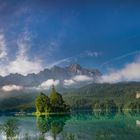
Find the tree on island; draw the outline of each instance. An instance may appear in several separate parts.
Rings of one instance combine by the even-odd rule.
[[[68,112],[70,111],[70,107],[67,105],[65,103],[61,94],[57,92],[53,84],[52,89],[50,96],[51,97],[46,96],[44,93],[40,93],[40,94],[36,99],[36,112],[41,113],[55,113],[64,112]]]
[[[50,111],[50,101],[49,97],[44,94],[45,93],[40,93],[40,94],[36,99],[36,112],[40,112],[41,113],[46,112],[46,113]]]

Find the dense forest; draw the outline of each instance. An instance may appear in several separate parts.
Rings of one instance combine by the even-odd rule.
[[[94,83],[81,88],[73,89],[64,89],[58,90],[62,93],[63,99],[67,105],[68,104],[73,110],[77,109],[81,110],[88,109],[92,110],[101,108],[105,108],[106,104],[115,103],[116,108],[120,110],[121,109],[126,109],[131,108],[129,109],[134,109],[134,108],[138,110],[140,102],[139,99],[136,99],[136,93],[140,91],[140,83],[138,82],[133,82],[129,83],[106,84],[96,84]],[[1,111],[18,111],[35,112],[35,100],[38,95],[38,93],[30,93],[26,94],[20,93],[16,96],[0,100],[0,105]],[[45,95],[50,95],[47,91]]]
[[[82,110],[86,109],[97,110],[101,110],[105,111],[114,110],[120,111],[127,110],[131,110],[140,111],[140,99],[136,99],[136,93],[140,91],[140,83],[138,82],[133,82],[129,83],[124,83],[110,84],[104,83],[106,84],[91,84],[87,86],[81,88],[64,94],[64,98],[69,105],[70,105],[73,110],[75,109]]]

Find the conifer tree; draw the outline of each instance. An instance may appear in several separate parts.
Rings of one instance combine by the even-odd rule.
[[[52,89],[52,91],[50,95],[50,101],[52,105],[56,105],[58,101],[58,98],[56,90],[53,84]]]

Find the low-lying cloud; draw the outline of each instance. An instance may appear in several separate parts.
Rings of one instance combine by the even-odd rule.
[[[85,75],[78,75],[76,76],[75,76],[70,79],[68,79],[64,80],[64,86],[73,86],[79,83],[84,82],[89,82],[93,81],[93,78]]]
[[[124,66],[122,69],[118,70],[113,70],[115,71],[108,73],[110,74],[103,75],[100,81],[102,83],[106,82],[109,83],[113,83],[127,81],[140,81],[140,56],[137,60]]]
[[[24,88],[22,86],[14,85],[6,85],[1,88],[1,89],[6,92],[17,91],[22,90]]]
[[[49,79],[45,81],[40,84],[37,88],[38,89],[46,90],[51,89],[49,88],[53,86],[52,85],[56,86],[59,85],[60,81],[59,80]]]

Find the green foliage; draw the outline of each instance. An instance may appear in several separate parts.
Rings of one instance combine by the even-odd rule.
[[[12,140],[13,139],[18,135],[19,131],[17,120],[13,119],[9,119],[5,121],[4,124],[1,125],[1,132],[4,132],[6,136],[7,140]]]
[[[108,112],[113,112],[117,110],[118,109],[116,103],[115,104],[114,100],[106,100],[105,103],[105,108],[107,112],[110,111]]]
[[[63,126],[64,128],[65,123],[69,118],[69,116],[62,116],[64,117],[60,116],[54,116],[56,117],[52,116],[40,116],[38,117],[37,118],[37,126],[41,134],[40,136],[40,140],[43,140],[44,136],[45,133],[47,132],[51,132],[52,134],[54,139],[56,139],[56,136],[63,131]]]
[[[112,140],[112,135],[111,131],[107,129],[108,130],[100,129],[96,131],[96,140]]]
[[[130,111],[140,112],[140,99],[137,99],[133,101],[130,101],[126,104],[125,105],[123,109],[126,110],[124,109],[128,109]]]
[[[69,112],[70,110],[69,106],[65,104],[65,102],[63,100],[62,96],[58,93],[56,91],[54,85],[52,88],[52,91],[50,95],[50,98],[44,94],[43,93],[39,93],[41,94],[36,98],[36,112],[43,113],[48,113],[52,112],[50,113],[55,112],[53,113],[60,112]]]
[[[43,113],[44,112],[49,112],[50,108],[50,100],[45,94],[41,93],[39,94],[41,95],[36,98],[36,108],[37,112]]]
[[[91,84],[86,86],[79,89],[75,89],[71,91],[68,91],[68,93],[63,94],[63,96],[66,102],[73,107],[75,107],[76,102],[79,102],[78,106],[82,106],[82,100],[85,102],[86,106],[89,105],[93,105],[94,101],[99,100],[104,101],[102,100],[110,99],[108,100],[112,99],[117,103],[123,104],[121,103],[127,103],[129,101],[135,100],[136,92],[140,91],[140,83],[135,82],[133,83],[126,83],[108,84]],[[79,101],[80,99],[81,101]],[[84,106],[84,102],[83,104]]]
[[[40,116],[42,117],[37,117],[37,126],[40,132],[43,134],[49,131],[50,129],[50,122],[49,118],[50,120],[49,116],[48,118],[44,116]]]
[[[108,111],[112,110],[116,110],[120,112],[121,112],[125,109],[129,109],[131,108],[139,110],[139,103],[140,102],[136,101],[136,94],[139,90],[140,92],[140,82],[131,82],[129,83],[122,83],[110,84],[106,83],[102,84],[91,84],[81,88],[72,90],[67,93],[63,94],[64,100],[65,98],[66,103],[70,105],[72,109],[87,109],[104,110]],[[111,101],[111,100],[115,102],[114,103],[112,102]],[[113,107],[110,107],[111,106]]]
[[[113,100],[108,100],[102,101],[102,102],[98,100],[99,101],[95,101],[93,105],[93,109],[94,111],[109,112],[133,112],[137,113],[135,112],[139,113],[140,111],[140,99],[134,99],[136,100],[129,101],[125,103],[123,103],[115,104],[117,103]]]
[[[97,101],[95,102],[93,106],[93,110],[94,110],[97,111],[95,110],[106,112],[113,112],[117,111],[118,108],[115,102],[113,101],[115,100],[107,100],[103,102]]]
[[[95,101],[105,102],[105,100],[114,100],[117,106],[119,111],[122,111],[123,109],[134,108],[134,103],[136,100],[136,92],[140,91],[140,82],[129,82],[131,83],[127,83],[105,84],[91,84],[86,86],[79,89],[66,89],[68,90],[63,89],[63,93],[65,91],[63,94],[63,98],[59,98],[60,93],[59,95],[56,91],[54,87],[54,91],[50,92],[52,93],[56,93],[57,97],[57,99],[55,95],[53,98],[50,96],[51,99],[50,103],[52,102],[55,104],[51,104],[49,109],[55,110],[52,112],[55,112],[60,109],[61,111],[67,103],[71,108],[72,109],[92,109],[94,105]],[[24,111],[27,112],[34,112],[35,110],[34,101],[36,98],[37,93],[32,93],[28,94],[18,93],[18,95],[11,97],[5,98],[0,100],[0,105],[1,111],[14,112]],[[61,103],[64,102],[63,99],[65,100],[65,103]],[[104,107],[103,103],[101,107]],[[38,109],[42,110],[41,108]],[[139,108],[138,105],[137,108]]]
[[[77,140],[75,135],[70,133],[65,133],[63,137],[64,137],[64,140]]]
[[[58,100],[58,96],[56,92],[54,85],[52,88],[52,91],[50,95],[50,100],[51,104],[55,104],[53,105],[57,104]]]

